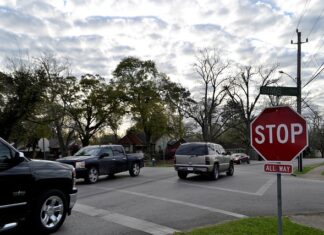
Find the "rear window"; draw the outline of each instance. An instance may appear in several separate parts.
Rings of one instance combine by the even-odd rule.
[[[208,155],[208,152],[207,145],[203,144],[185,144],[187,145],[182,145],[177,149],[176,154],[177,155]]]

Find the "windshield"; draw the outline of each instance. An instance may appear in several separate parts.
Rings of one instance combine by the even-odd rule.
[[[184,144],[186,145],[182,145],[177,149],[176,154],[177,155],[208,155],[207,145],[205,144]]]
[[[73,155],[76,156],[94,156],[99,155],[99,153],[101,149],[100,147],[88,146],[83,148],[82,148],[77,152]]]

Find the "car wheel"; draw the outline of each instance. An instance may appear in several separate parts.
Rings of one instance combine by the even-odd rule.
[[[50,190],[41,194],[37,200],[35,209],[32,214],[32,220],[31,229],[34,230],[40,234],[45,234],[52,233],[56,231],[60,228],[64,221],[67,213],[67,201],[66,197],[62,191],[58,190]]]
[[[178,177],[181,179],[186,179],[187,175],[188,175],[188,173],[183,171],[178,171]]]
[[[248,158],[247,163],[248,164],[250,164],[250,160]]]
[[[211,178],[214,180],[217,180],[219,177],[219,168],[218,164],[215,164],[213,170],[211,174]]]
[[[233,176],[234,172],[234,164],[232,163],[231,162],[228,170],[226,173],[228,176]]]
[[[129,170],[129,174],[133,177],[138,176],[140,172],[140,167],[138,163],[133,163],[130,169]]]
[[[91,167],[88,171],[88,175],[86,179],[87,182],[93,184],[97,182],[99,177],[99,175],[98,171],[96,167]]]

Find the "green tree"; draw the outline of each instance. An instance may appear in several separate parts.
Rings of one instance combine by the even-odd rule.
[[[17,67],[16,66],[12,74],[0,73],[0,93],[1,91],[0,100],[0,136],[6,139],[9,139],[14,128],[18,126],[22,122],[26,120],[33,115],[37,106],[42,100],[47,82],[44,70],[35,68],[22,64]]]
[[[128,107],[128,111],[131,115],[137,126],[142,128],[144,132],[147,146],[150,146],[151,140],[153,134],[161,133],[166,129],[165,114],[163,107],[163,101],[159,93],[158,82],[159,75],[154,62],[149,60],[143,61],[134,57],[127,57],[119,63],[113,73],[114,79],[112,83],[122,95],[124,104]]]
[[[80,81],[70,88],[71,89],[68,93],[68,96],[63,97],[66,109],[74,124],[69,128],[73,128],[78,134],[83,146],[89,145],[91,138],[98,132],[107,127],[115,128],[118,124],[119,120],[121,120],[124,113],[120,100],[119,101],[120,96],[116,90],[111,85],[107,84],[103,78],[98,75],[85,74],[81,77]]]

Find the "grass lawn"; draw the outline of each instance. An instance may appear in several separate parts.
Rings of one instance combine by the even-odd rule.
[[[293,174],[298,176],[299,175],[305,174],[317,167],[322,166],[324,165],[324,163],[319,163],[317,164],[310,165],[308,166],[304,166],[303,168],[303,172],[299,172],[298,169],[295,169]]]
[[[324,176],[324,171],[320,174]]]
[[[213,226],[195,229],[189,232],[179,233],[174,233],[178,235],[184,234],[182,235],[277,235],[278,232],[277,227],[277,217],[257,217],[255,218],[251,218],[243,219],[232,221],[226,223]],[[289,219],[285,217],[283,220],[283,235],[324,235],[324,231],[308,227],[293,223]]]

